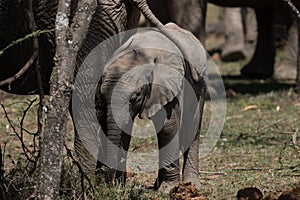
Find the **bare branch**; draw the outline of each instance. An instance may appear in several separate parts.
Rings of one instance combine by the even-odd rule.
[[[54,31],[54,29],[50,29],[52,30],[38,30],[35,32],[29,34],[22,38],[16,39],[18,40],[13,41],[3,49],[1,50],[0,51],[0,56],[7,50],[12,47],[24,41],[33,37],[37,37],[42,34],[49,33]]]
[[[14,133],[17,137],[21,143],[22,149],[25,156],[27,160],[28,161],[34,163],[37,161],[32,159],[34,153],[30,151],[27,147],[24,142],[23,132],[22,130],[24,118],[25,118],[26,114],[32,105],[33,105],[34,101],[33,100],[23,112],[23,115],[20,122],[20,127],[21,133],[19,134],[16,129],[14,125],[14,124],[9,117],[4,105],[2,103],[1,106],[4,112],[5,116],[5,117],[12,128]],[[29,152],[31,155],[30,157],[28,154]]]
[[[284,0],[282,1],[286,2],[289,7],[292,11],[295,16],[296,16],[297,20],[300,20],[300,13],[298,9],[296,7],[292,2],[291,0]]]
[[[37,83],[38,90],[39,96],[39,105],[37,113],[37,118],[38,128],[37,135],[40,136],[39,138],[41,139],[41,137],[43,126],[43,122],[42,117],[43,119],[42,109],[44,105],[44,92],[42,84],[42,79],[40,71],[39,60],[39,58],[38,58],[35,65],[35,72]],[[38,31],[37,30],[37,25],[36,25],[34,16],[33,11],[33,4],[32,0],[29,0],[29,16],[31,19],[31,23],[32,23],[31,27],[31,31],[34,32]],[[37,36],[33,37],[33,48],[39,52],[39,45]]]
[[[20,78],[20,76],[26,72],[30,66],[31,66],[38,56],[38,51],[34,50],[34,51],[31,57],[27,62],[21,69],[21,70],[11,77],[7,79],[0,82],[0,87],[4,85],[10,84],[19,78]]]
[[[93,194],[95,194],[95,190],[93,185],[91,181],[84,171],[79,161],[73,156],[72,152],[66,145],[65,143],[65,147],[67,151],[67,155],[71,158],[73,162],[77,167],[81,175],[81,186],[84,197],[84,200],[86,195],[84,184],[84,179],[86,179],[87,180],[89,184],[91,189],[92,189]]]

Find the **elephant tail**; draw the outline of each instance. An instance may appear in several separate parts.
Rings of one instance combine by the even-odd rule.
[[[133,0],[134,5],[138,8],[147,19],[151,23],[156,26],[156,27],[161,28],[164,26],[153,13],[149,7],[146,1],[147,0]]]

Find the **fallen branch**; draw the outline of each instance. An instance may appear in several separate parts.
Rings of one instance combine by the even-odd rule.
[[[198,171],[198,174],[203,174],[216,175],[228,175],[224,172],[218,171],[217,172],[205,171],[204,171]]]
[[[257,128],[257,132],[258,132],[262,130],[266,129],[272,126],[276,125],[281,122],[290,118],[291,117],[287,117],[280,119],[265,126],[258,129]]]
[[[271,168],[258,168],[255,167],[251,168],[234,168],[231,170],[240,171],[262,171],[271,170]]]

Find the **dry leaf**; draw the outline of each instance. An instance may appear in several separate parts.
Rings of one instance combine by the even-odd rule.
[[[294,133],[292,137],[292,141],[295,146],[297,143],[298,129],[294,132]]]
[[[244,111],[256,109],[259,107],[256,105],[250,105],[248,106],[247,106],[243,109]]]

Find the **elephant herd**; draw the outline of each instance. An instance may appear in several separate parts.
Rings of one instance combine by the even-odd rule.
[[[253,57],[247,65],[242,68],[241,74],[247,77],[254,78],[268,78],[272,76],[274,71],[275,51],[275,39],[273,30],[273,26],[275,15],[281,15],[287,23],[291,23],[290,21],[295,20],[294,24],[297,24],[298,20],[294,18],[292,9],[289,7],[287,2],[283,0],[265,0],[261,1],[255,0],[248,0],[244,1],[238,0],[209,0],[209,2],[219,6],[237,7],[246,6],[254,8],[257,22],[257,30],[258,34],[257,39],[257,43]],[[148,3],[153,12],[162,22],[166,23],[172,21],[185,29],[191,31],[204,45],[205,41],[205,24],[206,8],[207,0],[193,0],[181,1],[167,0],[163,1],[153,0],[147,0]],[[294,5],[299,9],[300,8],[299,1],[293,1]],[[297,40],[292,42],[297,43]],[[297,52],[297,49],[293,50]],[[296,80],[296,77],[292,78]],[[298,18],[300,17],[298,13]]]
[[[77,72],[85,58],[98,44],[119,33],[137,27],[141,11],[150,22],[162,29],[150,29],[150,31],[133,34],[126,42],[119,42],[110,61],[105,66],[96,90],[95,100],[96,114],[104,134],[108,139],[106,143],[102,145],[105,153],[99,152],[104,157],[103,162],[98,161],[97,168],[108,167],[105,173],[107,181],[120,180],[125,180],[126,163],[120,161],[126,156],[130,141],[130,131],[135,117],[148,118],[153,121],[157,134],[159,148],[165,150],[159,152],[159,171],[155,186],[165,191],[180,180],[179,159],[179,151],[184,149],[183,180],[192,181],[199,189],[200,183],[198,176],[199,150],[199,134],[206,87],[205,80],[206,54],[199,40],[204,44],[205,40],[205,18],[207,2],[203,0],[143,0],[98,0],[96,11],[92,17],[91,23],[85,41],[78,54],[76,65]],[[257,45],[256,54],[249,65],[257,65],[256,59],[264,52],[266,63],[262,64],[273,67],[274,52],[269,26],[264,26],[272,21],[272,11],[284,3],[280,0],[267,0],[263,1],[253,0],[211,0],[212,3],[224,6],[250,6],[255,8],[258,21],[258,41],[263,40],[265,45]],[[0,49],[3,49],[13,41],[31,33],[32,20],[28,14],[28,2],[16,0],[0,0]],[[0,81],[4,80],[16,74],[29,59],[33,52],[32,40],[28,39],[9,48],[0,56],[0,64],[1,68]],[[54,64],[53,59],[55,52],[55,36],[53,31],[49,31],[38,36],[39,50],[39,63],[43,89],[45,94],[49,94],[49,81]],[[55,19],[58,0],[40,0],[34,1],[33,10],[34,19],[39,30],[53,30],[55,26]],[[1,86],[1,90],[16,94],[38,94],[38,85],[34,64],[16,80],[8,85]],[[72,0],[70,19],[74,14],[78,0]],[[118,106],[111,105],[115,97],[119,103]],[[128,115],[122,115],[124,107],[129,110]],[[119,114],[117,120],[113,113],[115,108]],[[195,98],[189,98],[192,92]],[[190,119],[183,122],[183,118]],[[159,22],[156,17],[161,21],[164,25]]]

